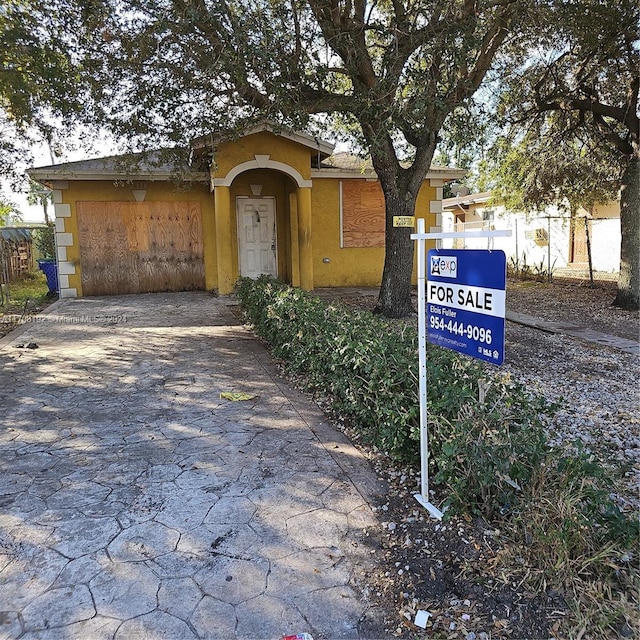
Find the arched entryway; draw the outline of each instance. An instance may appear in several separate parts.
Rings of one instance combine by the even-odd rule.
[[[303,179],[298,171],[283,163],[269,160],[267,156],[256,156],[256,160],[237,165],[223,178],[214,178],[215,221],[219,293],[229,294],[239,276],[257,277],[261,273],[270,273],[293,285],[309,290],[313,289],[312,247],[311,240],[311,181]]]

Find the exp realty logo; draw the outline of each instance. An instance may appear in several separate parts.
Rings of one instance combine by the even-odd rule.
[[[430,275],[451,278],[457,278],[457,257],[453,256],[436,256],[432,255],[430,262]]]

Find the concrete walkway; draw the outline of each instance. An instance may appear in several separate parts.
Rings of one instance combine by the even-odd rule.
[[[357,586],[372,557],[368,534],[376,525],[369,504],[382,489],[365,460],[306,399],[281,381],[263,347],[236,323],[223,302],[203,292],[63,300],[0,343],[0,637],[22,639],[244,638],[276,640],[287,634],[310,632],[316,639],[369,637],[375,614]],[[245,402],[220,398],[222,392],[244,392],[256,397]]]
[[[603,333],[569,322],[561,322],[544,320],[530,315],[511,311],[506,311],[506,319],[512,322],[526,326],[532,327],[550,333],[563,334],[603,346],[614,348],[635,355],[640,355],[640,344],[636,341]]]

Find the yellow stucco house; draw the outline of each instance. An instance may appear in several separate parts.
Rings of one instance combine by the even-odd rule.
[[[103,158],[30,169],[29,176],[53,189],[60,297],[68,297],[198,289],[231,293],[239,276],[255,277],[265,272],[309,291],[317,287],[375,286],[380,283],[384,257],[384,203],[381,188],[370,165],[346,153],[333,154],[334,146],[302,133],[277,131],[265,124],[236,139],[208,139],[194,142],[188,179],[177,184],[174,168],[166,164],[141,161],[129,167],[122,157]],[[462,170],[432,167],[419,194],[415,215],[425,218],[427,228],[441,228],[442,188],[447,181],[462,177]]]

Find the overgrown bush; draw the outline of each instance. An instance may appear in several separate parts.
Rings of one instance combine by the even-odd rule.
[[[47,260],[55,260],[56,256],[55,245],[55,228],[53,223],[50,223],[44,226],[34,229],[33,233],[33,237],[38,259]]]
[[[419,421],[417,335],[415,327],[386,321],[367,312],[349,310],[336,302],[330,304],[268,277],[256,280],[242,279],[236,288],[245,313],[256,333],[268,343],[274,356],[282,360],[290,370],[303,375],[309,390],[324,394],[338,413],[351,420],[359,436],[396,460],[413,461],[419,456]],[[491,516],[518,501],[519,483],[528,481],[548,452],[542,422],[550,413],[550,406],[527,393],[523,386],[488,370],[478,362],[430,345],[428,363],[428,407],[431,434],[431,461],[435,482],[447,486],[448,505]]]
[[[576,598],[575,616],[604,631],[637,604],[637,574],[628,563],[637,559],[639,523],[622,513],[609,494],[616,480],[592,455],[578,449],[557,450],[549,446],[544,427],[553,417],[554,407],[519,384],[481,362],[430,345],[427,356],[431,475],[451,512],[477,513],[499,524],[519,546],[519,559],[544,581],[573,590]],[[419,421],[417,331],[413,326],[390,322],[366,312],[350,310],[337,303],[329,303],[265,276],[257,280],[242,279],[236,289],[248,322],[286,367],[305,380],[309,390],[324,395],[340,415],[350,420],[359,436],[396,460],[415,461],[419,454]],[[580,594],[600,593],[598,584],[609,594],[596,612]]]

